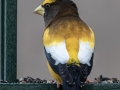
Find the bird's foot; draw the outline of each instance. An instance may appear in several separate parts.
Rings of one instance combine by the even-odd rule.
[[[61,85],[57,82],[57,89],[59,89]]]

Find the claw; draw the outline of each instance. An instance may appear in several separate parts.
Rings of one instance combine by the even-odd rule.
[[[90,80],[86,79],[86,83],[90,83]]]
[[[57,81],[57,89],[61,88],[60,87],[60,85]]]

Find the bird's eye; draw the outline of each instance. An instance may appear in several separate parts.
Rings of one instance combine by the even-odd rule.
[[[50,4],[46,4],[45,7],[46,8],[50,8]]]

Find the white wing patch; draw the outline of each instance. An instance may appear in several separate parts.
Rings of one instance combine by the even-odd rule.
[[[90,48],[90,46],[88,42],[84,42],[80,41],[79,43],[79,47],[78,58],[80,62],[80,63],[89,65],[90,67],[90,62],[89,62],[92,56],[92,54],[94,50],[94,48]]]
[[[45,46],[46,52],[51,54],[51,57],[56,61],[55,65],[58,65],[59,63],[63,64],[67,63],[69,59],[69,55],[67,51],[65,41],[61,42],[61,43],[57,45],[54,43],[50,46]]]

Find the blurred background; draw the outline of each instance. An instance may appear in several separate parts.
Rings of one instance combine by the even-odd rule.
[[[120,0],[73,0],[77,5],[81,19],[90,26],[93,30],[95,34],[96,38],[95,57],[94,56],[93,68],[91,73],[89,77],[90,80],[92,80],[96,77],[98,77],[101,73],[103,76],[112,77],[116,77],[120,78],[120,28]],[[48,71],[46,63],[46,59],[43,48],[42,39],[42,35],[45,28],[44,24],[44,20],[42,16],[37,15],[33,13],[34,9],[40,5],[43,1],[44,0],[17,0],[18,2],[18,20],[17,29],[18,27],[17,38],[18,42],[17,43],[17,78],[26,77],[26,76],[30,76],[34,78],[48,79],[52,79],[52,78]]]

